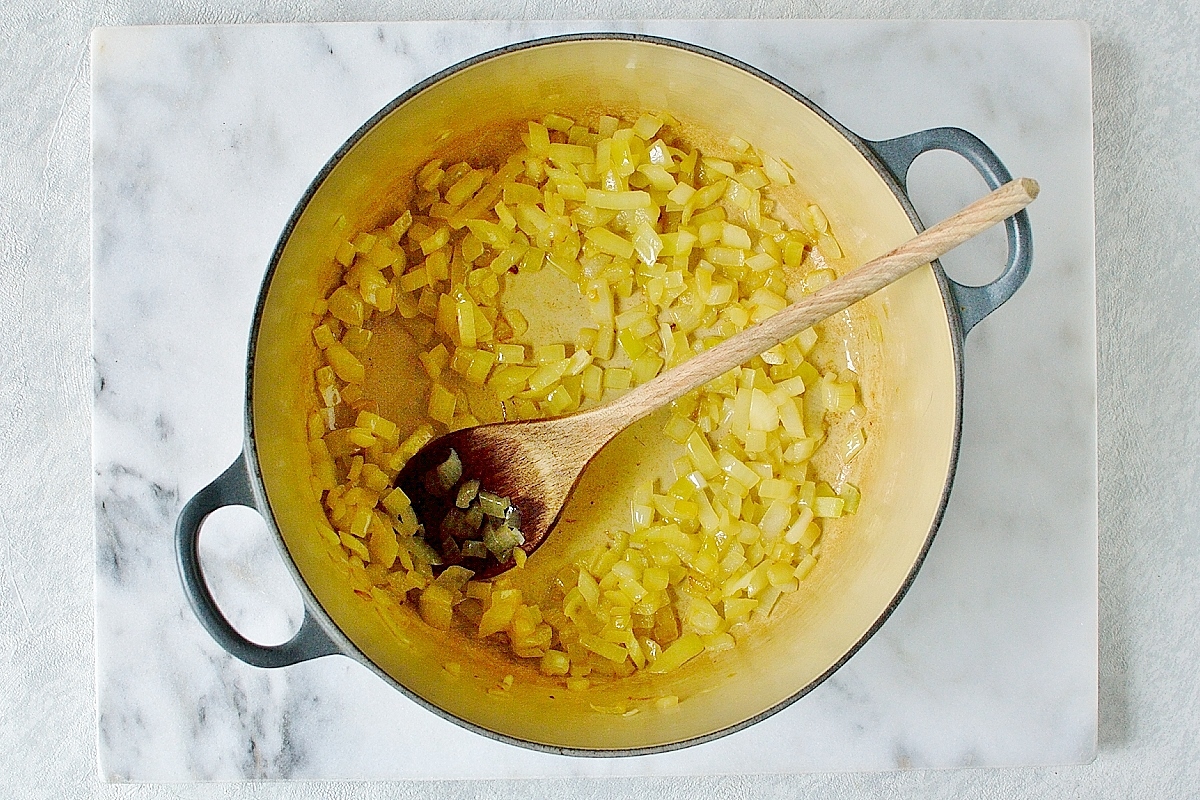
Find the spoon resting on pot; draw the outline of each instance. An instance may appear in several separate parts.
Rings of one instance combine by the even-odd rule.
[[[1040,189],[1034,179],[1014,179],[888,253],[865,264],[771,316],[608,403],[589,410],[547,419],[494,423],[460,429],[433,440],[407,462],[394,483],[409,496],[428,543],[438,552],[444,565],[459,564],[474,571],[476,578],[491,578],[507,570],[536,549],[555,526],[572,491],[590,460],[617,434],[635,422],[737,366],[892,283],[1022,209],[1036,198]],[[458,544],[483,526],[486,550],[474,545],[465,553]]]

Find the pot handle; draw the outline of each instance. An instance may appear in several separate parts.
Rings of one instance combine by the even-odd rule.
[[[286,666],[328,655],[339,654],[341,650],[320,627],[306,606],[304,620],[298,632],[288,641],[279,645],[261,645],[250,641],[237,632],[220,610],[206,584],[199,563],[198,540],[201,527],[208,515],[219,508],[231,505],[242,505],[258,510],[251,487],[244,454],[240,454],[229,468],[189,500],[181,512],[176,527],[177,561],[185,593],[197,617],[214,640],[230,654],[253,666],[269,668]]]
[[[933,150],[947,150],[962,156],[972,164],[993,190],[1012,179],[1009,171],[990,147],[973,134],[959,127],[934,128],[887,140],[865,142],[884,163],[906,192],[908,170],[918,155]],[[1027,278],[1032,262],[1032,233],[1027,212],[1023,210],[1005,221],[1009,248],[1008,262],[1002,274],[992,282],[981,286],[966,286],[946,277],[959,314],[961,331],[964,336],[980,321],[1010,298]]]

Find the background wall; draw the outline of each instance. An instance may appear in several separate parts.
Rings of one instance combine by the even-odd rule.
[[[1200,62],[1197,2],[874,2],[548,2],[308,2],[303,10],[270,0],[63,2],[52,6],[8,0],[0,17],[0,350],[0,560],[0,790],[6,797],[229,798],[446,797],[696,797],[1148,798],[1192,796],[1200,784],[1200,588],[1200,477],[1196,469],[1200,418],[1194,387],[1200,380],[1200,280],[1192,273],[1200,241]],[[814,775],[707,779],[363,784],[338,783],[174,786],[107,786],[96,781],[93,676],[90,445],[89,196],[88,35],[98,25],[476,18],[637,17],[1072,18],[1090,22],[1093,47],[1096,181],[1100,519],[1100,755],[1092,765],[1069,768]]]

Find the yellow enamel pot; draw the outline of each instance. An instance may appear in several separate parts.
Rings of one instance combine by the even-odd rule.
[[[387,607],[348,581],[343,553],[318,532],[324,513],[312,489],[305,419],[315,403],[311,378],[319,357],[311,336],[313,306],[332,286],[336,221],[345,216],[351,230],[372,229],[400,207],[415,172],[435,154],[484,156],[479,148],[512,145],[506,133],[549,112],[571,115],[614,113],[631,119],[643,110],[669,110],[695,142],[724,141],[735,134],[792,165],[805,196],[823,208],[850,263],[867,261],[911,237],[922,227],[903,189],[908,166],[921,151],[948,148],[968,158],[994,187],[1010,176],[983,142],[959,129],[934,129],[883,142],[862,141],[789,87],[727,56],[677,42],[621,33],[551,38],[510,46],[464,62],[412,88],[369,120],[329,161],[296,208],[275,250],[260,295],[248,355],[245,450],[230,468],[187,504],[176,527],[180,570],[196,615],[222,647],[248,663],[271,668],[336,653],[357,659],[413,700],[467,728],[512,743],[553,752],[599,756],[644,754],[702,742],[749,725],[800,698],[842,665],[885,620],[913,580],[938,526],[951,486],[959,438],[962,340],[968,329],[1018,289],[1030,266],[1031,238],[1025,213],[1008,221],[1010,261],[999,279],[984,287],[965,287],[948,280],[934,263],[858,305],[839,327],[859,364],[864,402],[871,410],[870,447],[859,466],[862,501],[857,513],[826,528],[821,559],[810,577],[776,609],[769,624],[731,650],[702,654],[667,676],[643,673],[576,692],[476,640],[429,629],[410,605]],[[228,503],[252,506],[265,517],[305,598],[306,617],[298,634],[282,646],[259,646],[240,636],[218,610],[200,572],[196,543],[204,517]],[[587,473],[559,529],[515,580],[534,586],[627,515],[626,499],[636,482],[665,473],[676,455],[655,432],[653,417],[615,440]],[[367,355],[368,387],[389,417],[412,430],[424,412],[425,378],[412,348],[383,336]],[[547,269],[509,289],[531,320],[530,337],[568,342],[587,317]],[[655,697],[680,697],[674,709],[655,708]],[[508,690],[496,690],[511,673],[516,679]]]

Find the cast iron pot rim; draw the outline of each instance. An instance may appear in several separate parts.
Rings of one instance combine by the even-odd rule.
[[[864,140],[846,128],[801,93],[768,74],[731,56],[691,43],[639,33],[611,32],[585,32],[539,38],[506,45],[463,60],[430,76],[395,98],[369,119],[336,151],[310,184],[290,216],[275,246],[257,299],[248,345],[245,410],[245,466],[259,511],[264,518],[303,597],[304,604],[341,653],[360,662],[419,705],[460,726],[498,741],[550,754],[595,757],[620,757],[658,754],[706,743],[746,728],[781,711],[812,691],[839,669],[879,630],[907,593],[925,559],[942,520],[955,474],[960,447],[963,389],[962,326],[943,271],[936,260],[932,265],[947,316],[955,368],[955,399],[954,432],[945,484],[925,542],[896,594],[865,633],[832,666],[789,697],[747,719],[712,732],[687,739],[645,747],[602,749],[548,745],[492,730],[461,718],[430,702],[389,675],[355,645],[327,613],[299,571],[271,513],[258,460],[254,429],[253,404],[254,363],[260,324],[270,286],[285,247],[308,204],[335,167],[380,121],[406,102],[446,78],[482,62],[527,49],[586,41],[624,41],[677,48],[738,68],[784,92],[807,107],[851,143],[881,177],[919,233],[924,227],[905,191],[891,171]]]

